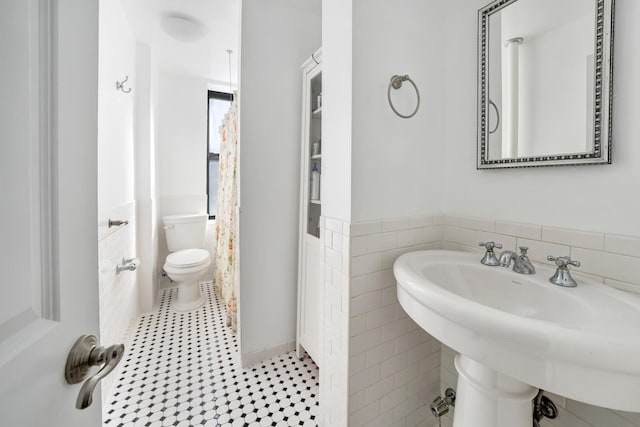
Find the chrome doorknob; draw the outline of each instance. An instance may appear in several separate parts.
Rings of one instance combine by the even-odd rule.
[[[91,405],[93,392],[98,382],[111,372],[122,358],[124,353],[124,344],[118,344],[107,347],[98,347],[96,335],[83,335],[75,343],[69,353],[66,364],[65,371],[65,378],[68,384],[76,384],[82,381],[87,377],[91,367],[102,365],[102,368],[94,375],[85,381],[80,390],[76,403],[76,409],[84,409]]]

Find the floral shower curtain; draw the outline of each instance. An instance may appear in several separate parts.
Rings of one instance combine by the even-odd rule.
[[[234,99],[222,125],[220,129],[221,141],[219,163],[219,176],[216,211],[216,248],[214,264],[215,268],[215,274],[214,281],[216,290],[225,303],[227,314],[227,325],[235,332],[237,328],[238,262],[238,250],[237,233],[238,229],[237,210],[237,155],[238,151],[237,110],[238,96],[234,91]]]

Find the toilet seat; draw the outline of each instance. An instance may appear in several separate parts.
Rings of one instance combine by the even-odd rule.
[[[170,267],[175,269],[199,267],[204,265],[210,263],[210,255],[208,251],[204,249],[186,249],[169,254],[166,259],[165,263],[165,267]]]

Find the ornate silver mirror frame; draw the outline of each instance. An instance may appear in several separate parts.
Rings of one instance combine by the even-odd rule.
[[[493,126],[488,123],[492,105],[489,95],[489,17],[519,0],[496,0],[478,11],[478,114],[477,169],[483,169],[575,165],[611,164],[612,105],[613,83],[614,0],[593,0],[595,9],[594,72],[595,76],[593,94],[593,143],[592,150],[588,152],[545,155],[541,154],[531,157],[517,157],[490,159],[488,147],[489,135],[494,132]]]

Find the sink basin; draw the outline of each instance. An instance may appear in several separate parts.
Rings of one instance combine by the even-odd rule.
[[[403,255],[396,260],[394,267],[400,304],[414,321],[429,333],[461,354],[455,363],[459,373],[458,398],[462,400],[460,378],[472,385],[472,394],[480,390],[485,399],[492,392],[502,400],[521,400],[522,405],[541,388],[579,401],[620,410],[640,412],[640,297],[610,288],[600,283],[578,279],[578,288],[564,288],[548,282],[555,269],[538,265],[536,275],[518,274],[507,268],[481,265],[479,255],[453,251],[419,251]],[[493,421],[487,426],[532,426],[530,421]],[[456,401],[456,414],[458,418],[461,405]],[[454,426],[468,425],[455,422]],[[474,402],[469,407],[477,409]]]

